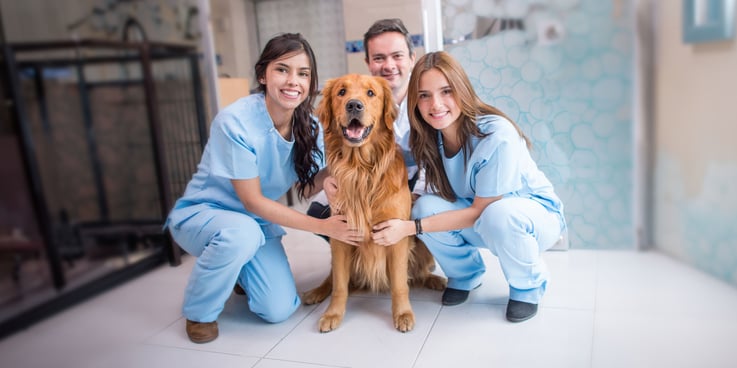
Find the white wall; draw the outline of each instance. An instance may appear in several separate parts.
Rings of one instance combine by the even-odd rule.
[[[252,78],[253,66],[261,50],[257,38],[258,21],[253,0],[210,0],[212,15],[211,19],[216,50],[220,56],[221,64],[218,68],[219,74],[227,74],[233,77]],[[422,0],[397,1],[393,0],[380,0],[369,2],[362,0],[342,0],[343,17],[342,21],[345,31],[345,41],[362,40],[364,34],[374,21],[385,18],[401,18],[412,35],[421,35],[423,31],[422,16]],[[364,59],[364,52],[347,54],[345,56],[347,64],[346,70],[341,72],[364,74],[368,72]],[[424,47],[416,48],[418,57],[424,54]],[[321,73],[321,80],[331,77],[332,73]],[[331,62],[324,57],[318,60],[321,65]],[[316,41],[310,40],[314,48],[318,47]],[[304,33],[308,30],[300,30]]]
[[[227,75],[234,78],[253,78],[253,67],[260,52],[256,31],[256,21],[253,0],[210,0],[212,30],[216,53],[219,54],[221,63],[218,67],[218,75]]]
[[[387,18],[401,18],[411,35],[422,34],[423,30],[422,17],[422,0],[410,0],[406,1],[384,0],[367,1],[363,0],[343,0],[345,35],[346,41],[363,40],[363,35],[376,20]],[[347,54],[348,73],[367,74],[368,70],[365,61],[365,54],[361,52]],[[424,47],[416,48],[418,57],[424,54]]]
[[[682,42],[682,7],[667,1],[657,1],[657,22],[655,38],[654,104],[655,118],[654,218],[655,224],[654,240],[657,248],[695,265],[737,286],[737,184],[737,113],[735,109],[737,90],[737,40],[691,45]]]

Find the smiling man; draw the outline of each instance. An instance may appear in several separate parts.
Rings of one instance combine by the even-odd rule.
[[[411,71],[414,66],[416,56],[410,35],[402,21],[395,18],[393,19],[383,19],[375,22],[364,35],[365,60],[370,73],[374,76],[380,76],[388,81],[392,90],[394,101],[398,109],[398,114],[394,124],[395,140],[401,147],[408,171],[410,187],[415,198],[424,193],[424,175],[418,173],[418,169],[410,152],[409,141],[409,123],[406,104],[406,98]]]

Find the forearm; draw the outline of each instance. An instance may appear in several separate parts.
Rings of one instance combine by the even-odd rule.
[[[466,208],[438,213],[427,217],[410,220],[391,219],[377,224],[373,227],[372,239],[379,244],[387,246],[394,244],[400,239],[408,236],[431,232],[438,232],[464,229],[473,226],[476,221],[480,216],[486,206],[501,198],[501,196],[485,198],[476,197],[471,206]]]
[[[283,226],[295,229],[321,234],[325,234],[325,229],[323,229],[324,223],[321,219],[313,218],[279,202],[264,197],[257,199],[252,199],[243,204],[248,211],[257,215],[267,221],[273,223]]]
[[[473,226],[480,214],[478,211],[471,207],[463,209],[448,211],[419,219],[419,226],[412,220],[410,230],[411,228],[412,233],[407,235],[414,235],[419,227],[422,232],[437,232],[464,229]]]
[[[269,222],[296,229],[308,231],[320,234],[324,234],[326,225],[324,221],[319,219],[314,218],[295,210],[279,202],[266,197],[262,193],[258,177],[244,180],[233,180],[231,181],[237,195],[245,209]]]
[[[372,239],[378,244],[386,246],[393,245],[401,239],[410,236],[430,232],[435,232],[446,231],[470,227],[478,216],[475,211],[467,209],[455,210],[442,213],[420,219],[408,220],[392,219],[379,223],[373,227]]]
[[[500,195],[496,197],[476,197],[471,205],[465,208],[438,213],[437,214],[419,219],[419,223],[413,223],[412,232],[406,235],[412,235],[416,233],[420,230],[423,232],[435,232],[457,230],[472,227],[486,207],[502,198]],[[406,225],[402,228],[408,228]]]

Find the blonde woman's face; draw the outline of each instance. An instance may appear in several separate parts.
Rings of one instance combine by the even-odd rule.
[[[425,122],[437,130],[443,130],[453,125],[460,117],[461,111],[454,98],[454,93],[446,77],[438,70],[433,68],[424,72],[419,79],[418,98],[417,108]]]

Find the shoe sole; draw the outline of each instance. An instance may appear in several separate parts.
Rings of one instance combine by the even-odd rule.
[[[198,340],[192,339],[191,337],[189,338],[191,342],[195,343],[200,344],[208,343],[216,339],[218,337],[217,335],[213,337],[208,339]]]
[[[530,319],[536,316],[537,312],[534,313],[528,316],[520,318],[518,318],[506,316],[506,319],[510,322],[517,323],[525,321]]]
[[[449,303],[451,302],[444,302],[443,300],[442,305],[445,306],[454,306],[462,304],[468,300],[466,298],[465,300],[457,302]]]
[[[507,321],[515,323],[523,322],[533,317],[535,317],[535,314],[532,315],[524,318],[511,318],[507,317]]]
[[[190,332],[190,321],[187,319],[185,331],[188,338],[192,343],[202,344],[210,342],[216,339],[219,335],[219,331],[216,320],[214,323],[214,328],[208,333],[201,333],[201,331],[194,331]],[[196,327],[197,325],[193,322],[191,330],[201,329]]]

